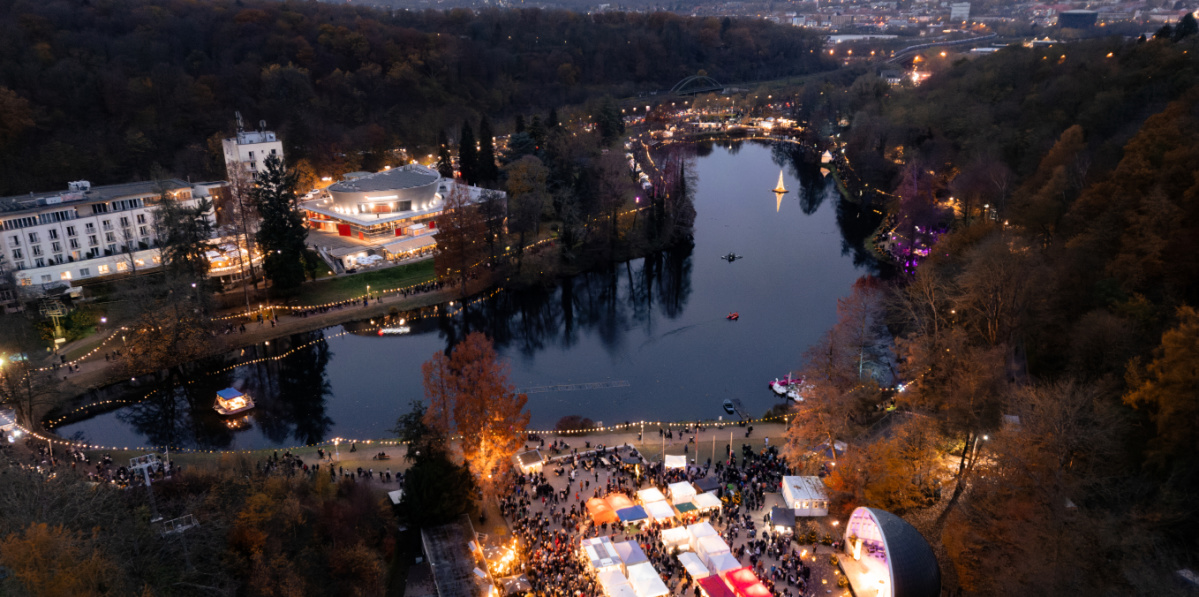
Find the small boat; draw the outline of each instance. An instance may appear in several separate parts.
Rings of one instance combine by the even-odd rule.
[[[738,259],[743,258],[743,256],[736,255],[736,254],[731,252],[726,255],[722,256],[721,259],[730,262],[730,263]]]
[[[784,177],[783,172],[781,169],[777,185],[775,189],[773,189],[773,193],[785,194],[789,192],[784,185]]]
[[[726,413],[731,415],[735,414],[735,409],[733,404],[730,399],[725,399],[722,405]]]
[[[737,312],[732,312],[734,313],[729,313],[725,318],[731,321],[737,321],[739,318],[739,313]]]
[[[800,390],[804,377],[793,377],[788,373],[784,378],[775,380],[769,384],[770,389],[777,395],[798,402],[803,402],[803,397]]]
[[[227,416],[236,414],[253,409],[255,405],[251,397],[234,388],[230,387],[217,392],[216,401],[214,405],[214,410],[219,414]]]

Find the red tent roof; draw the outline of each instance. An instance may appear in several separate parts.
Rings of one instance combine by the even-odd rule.
[[[721,577],[713,575],[698,580],[698,583],[707,597],[736,597],[732,591]]]
[[[727,571],[725,575],[726,582],[739,594],[743,594],[744,590],[756,584],[760,584],[760,581],[750,567],[743,567]]]

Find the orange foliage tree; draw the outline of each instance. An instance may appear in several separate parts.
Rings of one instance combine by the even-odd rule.
[[[425,393],[430,402],[425,422],[444,436],[456,433],[462,436],[460,444],[463,458],[477,478],[485,496],[495,495],[499,475],[521,445],[530,416],[526,409],[527,395],[514,393],[515,388],[508,382],[508,366],[500,361],[490,340],[480,332],[470,333],[448,356],[440,351],[422,365]]]
[[[0,559],[30,595],[86,597],[120,593],[114,589],[120,586],[119,570],[99,549],[73,532],[61,526],[51,527],[44,523],[33,523],[20,534],[11,534],[0,543]]]

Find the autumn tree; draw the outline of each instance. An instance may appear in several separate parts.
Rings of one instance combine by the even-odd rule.
[[[283,296],[297,292],[305,277],[305,261],[308,257],[306,245],[307,230],[303,214],[299,207],[296,192],[296,177],[277,156],[269,156],[264,162],[264,170],[257,176],[251,194],[261,218],[257,234],[257,240],[264,254],[262,266],[265,277],[271,281],[273,291]]]
[[[50,526],[44,523],[32,523],[20,534],[10,534],[0,542],[0,559],[30,596],[77,596],[88,597],[118,594],[123,584],[118,567],[96,547],[94,538],[89,540],[61,526]]]
[[[525,407],[528,397],[514,392],[514,387],[508,380],[508,366],[500,361],[490,340],[478,331],[470,334],[447,355],[439,352],[422,365],[425,393],[430,405],[426,415],[426,423],[443,435],[458,434],[462,456],[488,498],[496,495],[501,486],[500,479],[512,457],[521,445],[530,416]]]
[[[863,506],[876,507],[897,513],[924,507],[936,501],[945,472],[944,466],[940,459],[939,441],[940,437],[933,422],[917,417],[910,417],[904,421],[891,425],[886,435],[868,444],[856,444],[843,456],[838,459],[827,480],[828,485],[847,509],[851,506]]]
[[[479,207],[470,200],[469,191],[462,185],[454,184],[445,200],[445,205],[442,213],[437,220],[437,250],[434,261],[437,274],[439,278],[456,281],[461,287],[462,295],[466,295],[466,283],[473,269],[481,263],[486,255],[486,242],[487,226]]]
[[[547,188],[549,172],[540,159],[530,155],[520,158],[506,166],[509,212],[509,230],[518,235],[517,250],[518,270],[522,262],[527,235],[532,234],[533,238],[539,236],[540,223],[543,213],[552,208]]]
[[[1166,468],[1180,462],[1190,461],[1199,442],[1199,396],[1196,392],[1199,382],[1199,313],[1193,307],[1185,306],[1177,310],[1178,325],[1163,334],[1153,360],[1143,367],[1137,360],[1130,365],[1127,380],[1130,391],[1124,398],[1125,403],[1147,413],[1155,428],[1155,434],[1150,442],[1149,461],[1157,467]]]

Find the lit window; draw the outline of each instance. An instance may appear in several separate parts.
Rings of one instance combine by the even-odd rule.
[[[161,257],[159,256],[155,256],[151,259],[155,265],[160,265],[161,263]]]
[[[140,267],[145,265],[145,263],[143,259],[135,259],[134,262],[135,265]]]
[[[103,265],[103,264],[98,266],[98,273],[101,274],[106,274],[110,273],[110,267],[107,265]]]
[[[72,276],[70,272],[68,271],[65,271],[61,272],[60,277],[63,280],[71,280]]]
[[[128,267],[127,263],[123,262],[119,262],[116,264],[117,270],[118,272],[122,272],[126,271]]]
[[[19,284],[22,286],[29,286],[32,284],[32,280],[27,277],[23,277],[19,279]]]

